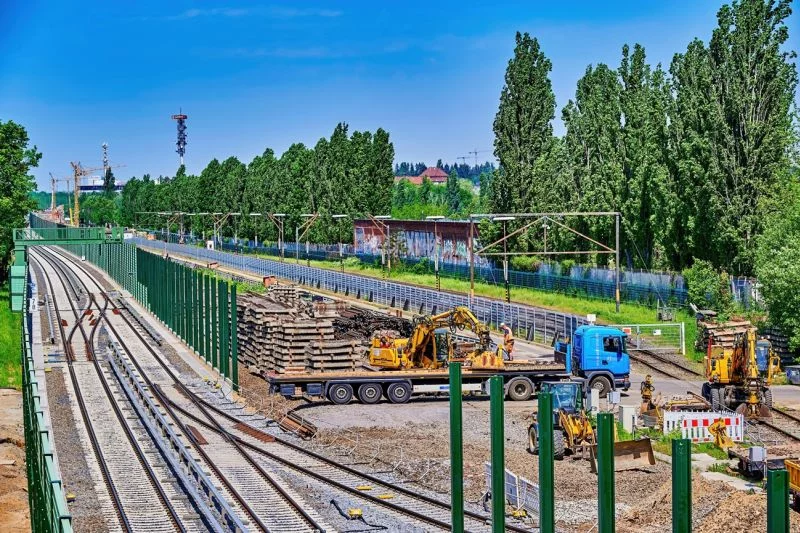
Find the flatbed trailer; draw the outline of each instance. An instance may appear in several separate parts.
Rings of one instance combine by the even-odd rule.
[[[291,398],[327,399],[336,404],[347,404],[355,397],[364,403],[378,403],[384,395],[391,403],[406,403],[414,394],[449,394],[449,374],[447,368],[427,370],[367,370],[316,373],[306,372],[281,374],[271,373],[266,375],[272,392]],[[507,396],[512,400],[523,401],[531,398],[541,382],[562,380],[572,378],[564,364],[553,362],[513,362],[506,362],[506,368],[499,370],[476,370],[465,366],[462,370],[462,391],[478,393],[484,390],[484,384],[492,376],[499,375],[504,378]]]

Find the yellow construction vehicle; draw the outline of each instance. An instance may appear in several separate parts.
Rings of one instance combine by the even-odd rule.
[[[737,335],[732,349],[713,344],[713,337],[710,338],[705,359],[707,381],[703,386],[702,395],[711,405],[713,410],[717,411],[724,407],[733,409],[751,419],[771,418],[772,394],[769,388],[775,375],[780,369],[780,360],[772,351],[769,342],[763,339],[756,341],[756,329],[751,327],[745,333]]]
[[[596,434],[589,417],[583,407],[583,383],[572,381],[570,382],[542,382],[541,391],[552,393],[553,411],[553,446],[555,459],[562,459],[567,455],[590,460],[591,472],[596,472]],[[615,428],[614,456],[632,460],[638,464],[655,465],[655,459],[650,439],[646,438],[627,441],[618,441]],[[538,454],[539,444],[538,413],[535,413],[528,430],[529,439],[528,452]]]
[[[501,348],[495,351],[491,349],[490,329],[476,318],[467,307],[456,307],[446,312],[432,316],[426,315],[415,320],[411,338],[392,338],[387,335],[373,337],[369,355],[369,362],[371,366],[383,369],[399,370],[422,369],[436,369],[444,367],[451,361],[459,361],[475,369],[503,369],[504,365]],[[466,329],[472,331],[477,337],[477,341],[469,352],[465,354],[455,353],[452,334]]]

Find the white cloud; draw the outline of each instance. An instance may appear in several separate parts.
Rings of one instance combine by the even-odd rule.
[[[259,6],[247,8],[224,7],[210,8],[192,8],[175,15],[165,17],[169,20],[184,20],[211,17],[220,17],[233,18],[245,16],[261,16],[273,18],[281,18],[285,19],[307,17],[335,18],[340,16],[343,12],[336,10],[312,8],[299,8],[279,6]]]

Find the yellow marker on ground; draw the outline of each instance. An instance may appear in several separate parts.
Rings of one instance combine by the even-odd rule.
[[[363,491],[367,491],[372,490],[373,487],[369,485],[360,485],[355,487],[358,490]]]

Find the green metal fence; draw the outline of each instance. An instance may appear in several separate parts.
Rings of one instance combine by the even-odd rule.
[[[106,272],[192,349],[231,383],[234,390],[238,390],[236,299],[235,286],[209,273],[199,271],[140,249],[129,243],[113,244],[84,244],[64,247],[76,255],[83,257]]]
[[[53,451],[53,433],[46,422],[42,405],[42,398],[34,366],[31,337],[31,313],[27,311],[23,324],[21,344],[23,379],[23,413],[26,449],[26,457],[31,529],[34,533],[43,532],[55,532],[72,533],[72,519],[67,506]]]

